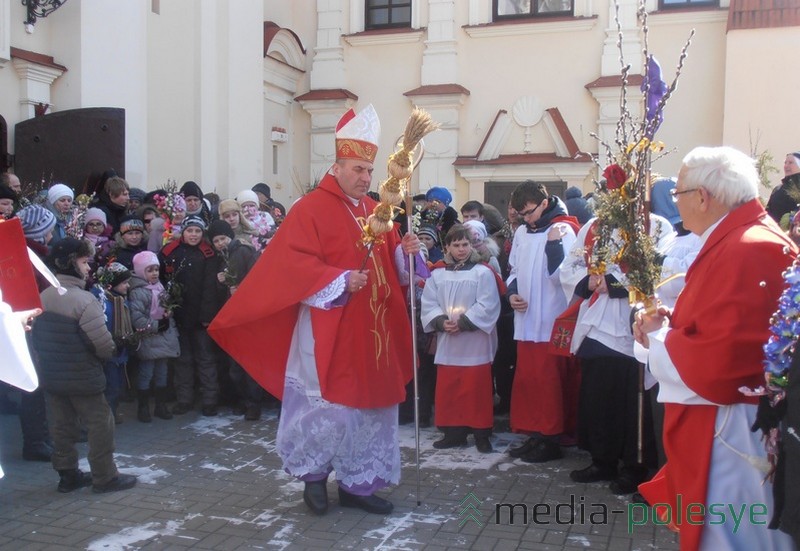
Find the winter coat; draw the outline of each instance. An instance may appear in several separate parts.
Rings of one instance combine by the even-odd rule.
[[[180,307],[175,310],[175,320],[179,330],[198,329],[211,322],[221,306],[217,288],[218,280],[219,262],[209,243],[204,240],[197,246],[190,246],[181,239],[168,243],[159,254],[162,283],[167,287],[170,278],[182,286],[182,291]]]
[[[150,314],[152,292],[147,287],[147,282],[134,274],[130,280],[129,299],[132,325],[135,331],[140,332],[141,339],[135,353],[140,359],[146,360],[178,357],[180,353],[176,324],[173,318],[165,318],[161,320],[151,319]]]
[[[36,320],[32,332],[32,343],[38,357],[38,365],[41,385],[48,392],[59,395],[75,396],[96,394],[105,391],[106,381],[103,371],[103,363],[111,358],[115,351],[112,335],[107,328],[101,306],[94,296],[83,289],[84,281],[74,276],[58,274],[57,278],[68,291],[62,297],[55,288],[50,287],[41,292],[41,300],[44,311]]]
[[[236,275],[236,285],[240,284],[251,269],[257,260],[259,255],[252,246],[243,243],[239,241],[233,240],[228,247],[228,267],[231,273]]]
[[[800,174],[794,174],[783,178],[779,187],[775,188],[771,194],[766,207],[767,212],[776,222],[780,224],[785,214],[796,211],[798,207],[798,202],[796,198],[800,193]]]

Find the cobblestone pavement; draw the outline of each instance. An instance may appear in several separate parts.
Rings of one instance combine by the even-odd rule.
[[[512,459],[502,452],[519,441],[519,437],[503,431],[502,420],[493,439],[495,453],[480,455],[473,447],[453,450],[434,450],[430,443],[439,437],[435,429],[421,430],[421,471],[417,478],[413,427],[401,426],[403,473],[401,485],[379,493],[394,502],[395,512],[385,517],[338,506],[334,482],[328,484],[331,506],[325,517],[312,516],[302,501],[302,484],[282,472],[274,443],[278,419],[268,412],[261,421],[247,422],[223,409],[219,417],[205,418],[194,412],[166,421],[155,419],[151,425],[136,422],[134,404],[122,404],[126,421],[116,427],[117,462],[122,471],[139,475],[139,484],[131,490],[108,494],[93,494],[88,487],[65,495],[55,492],[58,478],[49,463],[26,462],[21,459],[21,436],[16,416],[0,415],[0,461],[6,474],[0,481],[0,549],[28,550],[86,549],[90,550],[177,549],[317,549],[432,550],[457,549],[496,550],[527,549],[531,550],[602,549],[618,551],[678,548],[676,536],[651,522],[629,529],[629,500],[612,495],[603,484],[576,484],[569,479],[569,471],[587,465],[589,456],[573,448],[566,449],[565,459],[536,466]],[[513,520],[504,506],[497,520],[496,507],[501,504],[516,504]],[[81,468],[87,471],[86,444],[80,444]],[[637,510],[633,518],[641,521],[643,510]]]

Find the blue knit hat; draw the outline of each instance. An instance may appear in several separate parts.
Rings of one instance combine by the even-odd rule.
[[[20,219],[25,237],[33,240],[42,242],[47,234],[52,230],[56,223],[55,215],[48,209],[37,205],[32,205],[22,208],[16,215]]]
[[[426,193],[426,200],[431,201],[436,200],[446,205],[450,204],[452,200],[452,196],[450,192],[445,188],[441,187],[431,187]]]

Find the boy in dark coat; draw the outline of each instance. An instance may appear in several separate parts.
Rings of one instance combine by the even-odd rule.
[[[199,378],[202,402],[202,412],[204,416],[215,416],[218,412],[219,386],[218,382],[216,349],[207,332],[207,328],[219,309],[217,282],[217,263],[213,249],[204,236],[207,226],[203,219],[195,215],[190,215],[183,221],[181,238],[166,245],[159,254],[162,281],[168,290],[175,289],[176,284],[180,286],[181,291],[175,312],[175,320],[178,327],[181,353],[175,364],[174,383],[178,402],[173,409],[173,414],[182,414],[191,410],[194,402],[194,374]]]

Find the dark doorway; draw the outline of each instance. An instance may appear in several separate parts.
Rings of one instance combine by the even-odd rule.
[[[86,108],[57,112],[18,123],[15,128],[15,143],[14,170],[24,186],[43,181],[46,188],[53,182],[63,183],[77,190],[82,190],[85,179],[93,171],[102,171],[112,168],[123,178],[125,170],[125,110],[120,108]]]

